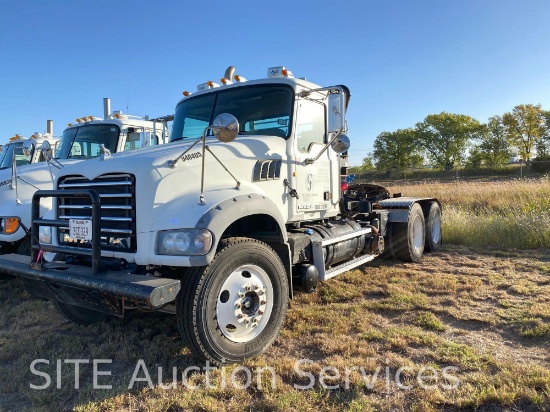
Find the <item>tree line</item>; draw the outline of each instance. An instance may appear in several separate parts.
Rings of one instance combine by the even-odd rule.
[[[486,124],[466,115],[446,113],[428,115],[423,121],[416,124],[414,128],[401,129],[391,132],[382,132],[375,139],[373,152],[363,159],[363,163],[356,172],[376,169],[386,171],[419,167],[423,167],[426,163],[435,168],[450,170],[460,165],[475,167],[483,166],[498,167],[510,162],[513,150],[517,153],[520,159],[529,164],[533,158],[537,160],[550,160],[550,111],[544,111],[540,105],[527,104],[515,106],[512,111],[489,118]]]

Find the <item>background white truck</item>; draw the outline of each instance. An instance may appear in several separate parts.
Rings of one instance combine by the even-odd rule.
[[[107,156],[113,153],[162,143],[168,139],[168,132],[165,120],[169,120],[170,116],[155,121],[135,116],[126,115],[119,111],[111,113],[110,99],[106,98],[104,102],[104,118],[90,116],[79,118],[65,129],[61,140],[48,138],[51,133],[31,139],[15,140],[11,145],[18,144],[17,149],[7,148],[11,151],[4,159],[1,165],[6,170],[0,170],[0,253],[15,252],[30,255],[30,243],[31,209],[32,197],[37,190],[53,188],[53,175],[67,165],[98,157],[106,149]],[[41,216],[51,208],[51,202],[45,200],[41,206]],[[48,162],[37,163],[39,159],[45,160],[46,156],[50,158]],[[43,141],[48,141],[47,149],[43,150]],[[12,155],[18,157],[14,165]]]
[[[59,141],[58,137],[53,136],[53,122],[49,119],[47,122],[47,132],[44,134],[37,132],[32,135],[30,139],[24,137],[17,134],[9,139],[8,143],[4,144],[1,148],[0,157],[0,170],[11,168],[14,157],[17,165],[20,166],[40,162],[44,160],[40,149],[44,141],[48,141],[51,146],[53,146]],[[23,145],[25,141],[32,142],[37,149],[30,153],[25,154],[23,151]]]
[[[295,286],[311,293],[318,283],[379,257],[387,245],[393,256],[410,261],[419,261],[425,248],[436,251],[441,243],[441,209],[437,199],[391,198],[385,188],[374,185],[345,185],[340,181],[346,170],[342,155],[350,145],[345,133],[345,114],[350,94],[345,86],[322,87],[294,76],[284,67],[270,68],[266,79],[247,81],[229,68],[219,84],[212,81],[199,85],[195,94],[186,93],[177,106],[169,144],[147,150],[116,154],[107,160],[92,160],[76,167],[67,167],[58,174],[54,190],[37,192],[33,200],[33,233],[40,231],[40,239],[33,238],[31,262],[21,255],[0,256],[0,269],[19,276],[31,292],[53,300],[57,308],[71,321],[89,323],[133,309],[175,312],[180,334],[193,353],[214,363],[235,362],[257,355],[273,342],[282,324]],[[40,219],[40,200],[54,198],[51,216]],[[43,252],[58,253],[53,263],[44,262]]]

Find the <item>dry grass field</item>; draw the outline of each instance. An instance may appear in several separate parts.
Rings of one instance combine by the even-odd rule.
[[[208,372],[203,370],[205,364],[192,357],[179,338],[173,316],[162,314],[129,313],[125,320],[113,319],[86,327],[67,323],[54,309],[50,302],[30,297],[16,280],[0,279],[0,410],[155,411],[363,411],[377,410],[408,411],[545,411],[550,409],[550,313],[549,182],[543,181],[499,183],[493,185],[469,183],[469,187],[426,185],[391,188],[412,195],[432,194],[443,199],[445,250],[426,256],[419,265],[379,260],[324,283],[315,294],[296,294],[283,329],[275,344],[260,358]],[[495,244],[483,222],[490,217],[493,210],[498,233],[521,240],[521,246],[503,239]],[[110,385],[111,389],[94,389],[93,360],[105,360],[96,368],[111,375],[99,375],[96,385]],[[75,389],[75,366],[66,359],[83,359],[79,372],[79,389]],[[34,366],[41,375],[31,372],[30,364],[38,358],[49,362]],[[538,233],[539,238],[528,243],[523,233]],[[46,389],[32,389],[30,385],[46,386],[46,372],[51,381]],[[151,377],[152,387],[146,382],[145,368]],[[134,377],[142,378],[129,389]],[[177,379],[172,388],[174,367]],[[485,242],[495,247],[478,247]],[[536,220],[547,225],[537,228]],[[522,214],[532,217],[523,221]]]
[[[472,181],[444,183],[432,182],[402,186],[387,186],[392,193],[400,192],[408,196],[436,196],[443,204],[443,238],[446,243],[485,248],[489,246],[524,249],[537,248],[550,248],[550,176],[540,178],[493,181]]]

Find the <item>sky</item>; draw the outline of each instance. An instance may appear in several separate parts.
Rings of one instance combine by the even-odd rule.
[[[265,78],[269,67],[284,66],[296,75],[323,86],[346,84],[352,95],[347,115],[351,165],[359,165],[372,148],[374,140],[379,133],[413,126],[430,114],[444,112],[469,115],[485,123],[490,116],[510,111],[518,104],[540,104],[550,110],[550,0],[403,0],[369,1],[297,0],[293,2],[229,1],[70,0],[2,0],[0,13],[0,144],[17,133],[25,136],[45,131],[47,119],[54,120],[54,135],[61,135],[64,128],[77,117],[92,115],[103,117],[103,97],[111,97],[111,108],[128,114],[155,117],[172,113],[184,90],[195,91],[198,84],[211,80],[219,81],[228,65],[236,66],[236,73],[250,79]]]

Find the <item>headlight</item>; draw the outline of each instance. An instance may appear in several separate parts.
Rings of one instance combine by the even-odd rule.
[[[47,244],[51,244],[51,227],[49,226],[40,226],[39,229],[39,242],[42,243]]]
[[[163,255],[205,255],[209,252],[212,245],[212,235],[210,231],[203,229],[181,229],[177,230],[158,231],[157,235],[156,246],[156,254]]]
[[[19,219],[18,217],[5,217],[0,219],[0,227],[2,231],[6,234],[12,234],[16,232],[19,228],[20,224]]]

